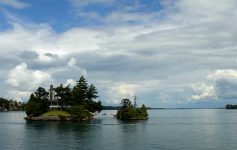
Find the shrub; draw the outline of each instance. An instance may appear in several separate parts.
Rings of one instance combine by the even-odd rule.
[[[68,109],[70,110],[68,110],[71,115],[72,119],[75,120],[81,120],[86,119],[91,117],[91,116],[90,112],[83,107],[84,106],[75,105],[77,106],[72,106],[72,107]]]

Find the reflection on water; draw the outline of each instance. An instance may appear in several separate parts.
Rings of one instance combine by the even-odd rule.
[[[111,115],[101,116],[103,115],[97,116],[92,120],[79,123],[75,122],[27,122],[22,118],[26,115],[22,112],[0,113],[0,149],[7,150],[16,150],[20,149],[29,150],[49,150],[54,149],[61,150],[68,149],[85,150],[101,149],[105,150],[140,149],[145,149],[149,150],[154,149],[178,149],[182,150],[199,149],[235,149],[237,146],[237,119],[236,121],[237,111],[233,110],[153,110],[149,111],[150,117],[148,121],[123,121],[117,120]],[[111,114],[111,111],[106,111],[107,114]]]

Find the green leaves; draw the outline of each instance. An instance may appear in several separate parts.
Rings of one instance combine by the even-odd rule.
[[[121,102],[121,103],[123,106],[118,110],[116,115],[117,119],[126,120],[142,120],[147,119],[148,115],[147,110],[144,104],[143,104],[141,108],[136,108],[134,107],[129,99],[123,99]]]
[[[84,76],[81,76],[79,80],[80,81],[77,81],[76,87],[75,85],[72,91],[72,94],[74,102],[78,103],[76,104],[81,104],[85,101],[87,97],[87,93],[88,85],[86,80]]]
[[[45,89],[41,88],[37,88],[39,89],[35,92],[35,94],[32,93],[28,102],[26,105],[26,113],[29,117],[30,115],[34,116],[39,116],[44,113],[48,111],[49,109],[49,104],[47,100],[46,93],[47,93]]]
[[[64,87],[62,83],[57,87],[54,90],[58,99],[58,101],[61,106],[61,108],[65,108],[63,106],[71,105],[75,110],[74,106],[78,106],[82,107],[87,111],[93,112],[102,110],[102,105],[100,101],[97,102],[92,100],[98,98],[98,92],[95,86],[92,84],[88,86],[88,84],[85,77],[81,76],[79,80],[75,86],[71,90],[70,85],[68,85]],[[27,115],[39,116],[40,115],[48,111],[49,109],[49,101],[48,96],[49,98],[49,92],[47,92],[44,88],[40,87],[35,91],[37,92],[32,93],[27,104],[26,105],[26,111]]]
[[[71,98],[71,92],[70,85],[69,85],[65,87],[63,87],[63,84],[60,84],[60,86],[55,88],[56,96],[60,99],[58,99],[61,106],[63,107],[65,105],[69,105]]]

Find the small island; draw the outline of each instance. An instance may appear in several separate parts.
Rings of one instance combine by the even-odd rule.
[[[98,93],[96,87],[92,84],[88,85],[88,84],[84,76],[81,76],[79,80],[76,85],[72,88],[70,88],[70,85],[65,86],[62,84],[55,88],[51,84],[49,91],[40,86],[34,93],[32,93],[25,107],[27,117],[25,117],[26,120],[35,121],[78,121],[91,119],[93,117],[93,113],[102,111],[102,105],[100,101],[95,101],[96,98],[98,98]]]
[[[127,99],[123,99],[121,103],[122,105],[122,107],[117,111],[116,118],[122,120],[146,120],[148,119],[148,115],[147,110],[144,104],[143,104],[141,108],[136,108],[136,101],[135,101],[133,106],[130,100],[126,98]]]
[[[228,109],[237,109],[237,105],[227,104],[225,108]]]

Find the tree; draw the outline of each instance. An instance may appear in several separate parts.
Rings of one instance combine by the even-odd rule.
[[[141,115],[142,115],[146,117],[148,116],[147,109],[143,103],[142,106],[140,109]]]
[[[34,94],[35,94],[35,97],[41,100],[46,100],[48,98],[49,92],[47,92],[44,88],[40,87],[39,87]]]
[[[49,103],[47,97],[48,99],[48,93],[44,88],[40,87],[39,87],[34,94],[32,93],[26,105],[26,112],[27,116],[39,116],[44,113],[48,111],[49,109]]]
[[[88,87],[87,94],[87,99],[90,100],[95,99],[99,96],[97,95],[98,93],[96,87],[92,84]]]
[[[122,100],[121,103],[123,108],[128,108],[126,107],[132,106],[132,104],[130,100],[126,98]]]
[[[59,87],[55,88],[56,96],[60,97],[59,98],[59,102],[61,106],[61,108],[66,105],[69,105],[71,97],[71,92],[70,85],[69,85],[65,87],[63,87],[63,83],[62,85],[61,83]]]
[[[117,119],[126,120],[141,120],[148,119],[148,115],[145,105],[143,104],[141,108],[136,108],[132,105],[130,100],[128,99],[123,99],[121,102],[121,103],[123,106],[118,110],[116,115]]]
[[[81,76],[79,80],[80,81],[77,81],[76,87],[75,85],[72,91],[73,98],[74,102],[78,104],[82,104],[86,99],[87,97],[87,93],[88,85],[86,80],[84,76]]]

